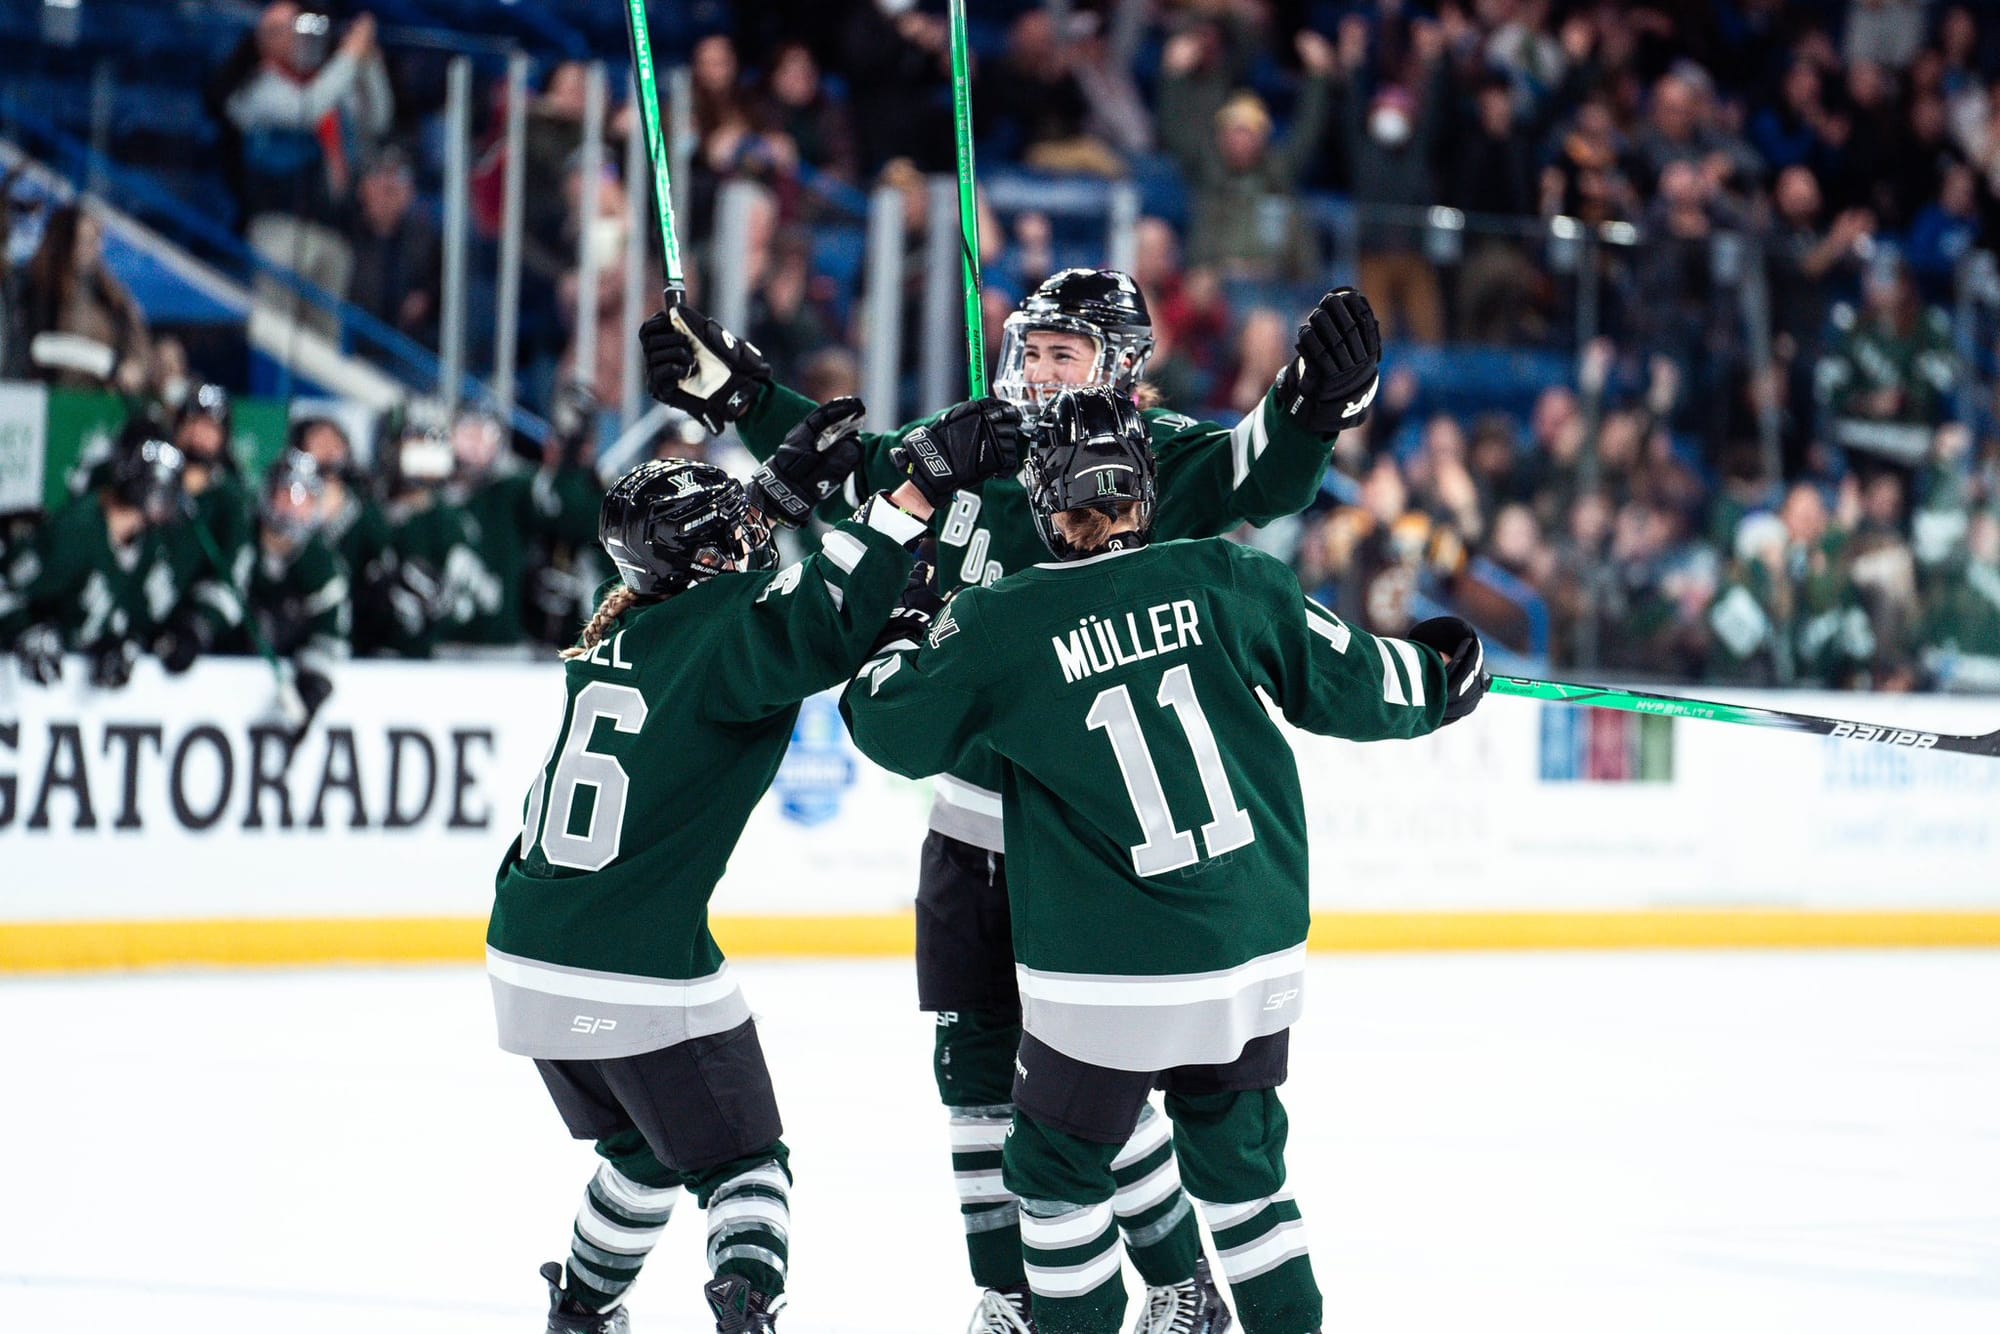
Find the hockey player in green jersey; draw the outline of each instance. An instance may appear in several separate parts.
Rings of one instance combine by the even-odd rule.
[[[266,648],[288,662],[290,670],[280,710],[294,731],[301,734],[333,691],[333,667],[349,656],[351,641],[350,585],[344,563],[322,536],[324,485],[315,460],[299,450],[288,450],[267,469],[259,504],[254,562],[248,585],[246,626],[224,646],[235,653],[256,653]]]
[[[984,1290],[972,1334],[1019,1334],[1026,1297],[1015,1202],[999,1177],[999,1148],[1011,1115],[1009,1091],[1021,1026],[1008,923],[1007,868],[995,761],[974,750],[937,778],[916,898],[919,1006],[938,1015],[933,1073],[949,1114],[952,1158],[973,1278]],[[1301,511],[1316,498],[1336,433],[1361,422],[1375,394],[1380,347],[1373,313],[1360,293],[1345,288],[1326,294],[1299,328],[1295,355],[1256,410],[1231,429],[1152,406],[1141,412],[1158,466],[1160,497],[1155,529],[1162,538],[1208,536]],[[1098,385],[1139,397],[1154,338],[1144,296],[1128,275],[1112,270],[1069,269],[1046,280],[1005,323],[992,398],[890,432],[864,435],[862,478],[879,487],[897,475],[897,450],[916,439],[974,430],[988,417],[1011,429],[1016,414],[1031,423],[1062,389]],[[1134,1263],[1149,1287],[1148,1312],[1137,1334],[1213,1334],[1228,1312],[1199,1263],[1199,1240],[1186,1196],[1179,1187],[1165,1125],[1152,1117],[1117,1163],[1119,1217]],[[641,334],[653,396],[695,414],[717,431],[730,421],[752,453],[766,454],[812,404],[773,379],[762,355],[708,318],[683,306],[679,315],[693,338],[662,316],[647,322]],[[938,575],[942,589],[990,584],[1045,557],[1021,483],[1006,476],[937,497]],[[1173,1312],[1193,1306],[1203,1314],[1178,1327]]]
[[[916,487],[875,495],[825,537],[818,554],[779,572],[765,518],[797,525],[854,469],[859,402],[843,398],[810,413],[745,490],[713,465],[681,459],[646,462],[616,484],[604,500],[600,540],[622,576],[565,659],[565,721],[527,799],[524,829],[501,863],[488,939],[488,962],[503,1048],[534,1058],[573,1135],[595,1140],[603,1161],[578,1214],[569,1264],[543,1267],[551,1289],[551,1334],[622,1334],[627,1319],[620,1303],[684,1187],[708,1213],[709,1299],[722,1334],[770,1330],[783,1290],[788,1257],[788,1161],[774,1098],[749,1011],[707,926],[707,906],[738,836],[780,766],[803,698],[851,677],[894,613],[932,510]],[[993,436],[927,456],[953,484],[972,485],[1017,461]]]
[[[527,561],[531,537],[587,544],[595,539],[595,525],[604,490],[582,460],[551,456],[539,470],[507,470],[502,461],[507,432],[497,418],[474,412],[460,418],[451,431],[458,472],[447,490],[452,503],[463,511],[475,565],[458,579],[479,589],[470,615],[445,626],[442,637],[450,643],[491,647],[520,645],[527,639],[523,615],[527,594]]]
[[[245,594],[254,555],[253,503],[232,455],[233,408],[227,391],[217,384],[202,384],[190,393],[174,421],[174,442],[187,460],[186,489],[191,504],[189,522],[175,527],[168,536],[169,555],[183,596],[152,642],[152,647],[168,673],[183,673],[202,654],[244,634]]]
[[[65,650],[87,654],[92,685],[115,689],[128,683],[138,644],[148,642],[177,602],[177,586],[165,543],[169,529],[184,518],[184,459],[179,449],[159,438],[135,438],[122,443],[101,472],[101,484],[72,501],[48,522],[33,543],[13,554],[0,592],[0,646],[12,650],[25,678],[43,686],[60,678]]]
[[[1000,757],[1015,957],[1024,1018],[1012,1092],[1016,1112],[1003,1149],[1003,1179],[1020,1201],[1034,1327],[1042,1334],[1114,1334],[1122,1314],[1114,1166],[1156,1086],[1164,1088],[1183,1180],[1206,1214],[1243,1323],[1250,1334],[1302,1334],[1318,1328],[1322,1310],[1283,1170],[1284,1116],[1274,1090],[1285,1076],[1288,1028],[1301,1011],[1309,911],[1305,818],[1293,756],[1260,694],[1306,731],[1361,740],[1420,736],[1474,708],[1486,685],[1479,640],[1455,617],[1422,623],[1404,640],[1371,638],[1308,601],[1282,561],[1221,539],[1149,543],[1157,498],[1154,460],[1138,410],[1107,390],[1060,397],[1034,438],[1024,475],[1038,526],[1056,560],[1013,573],[996,587],[960,590],[918,643],[891,643],[853,682],[844,700],[857,745],[881,764],[912,777],[945,771],[982,746]]]

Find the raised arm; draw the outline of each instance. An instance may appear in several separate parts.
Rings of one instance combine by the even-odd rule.
[[[1244,522],[1262,524],[1307,508],[1317,496],[1334,440],[1340,431],[1363,422],[1379,382],[1380,339],[1372,309],[1363,295],[1347,287],[1326,293],[1299,328],[1294,355],[1256,408],[1231,430],[1173,414],[1154,415],[1154,441],[1161,497],[1155,532],[1163,539],[1215,535]]]

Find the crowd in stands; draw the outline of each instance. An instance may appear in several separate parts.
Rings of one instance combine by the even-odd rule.
[[[1136,230],[1136,275],[1151,304],[1158,346],[1147,377],[1171,408],[1228,421],[1253,407],[1289,355],[1298,310],[1337,276],[1371,297],[1389,341],[1385,387],[1366,427],[1343,436],[1320,508],[1248,539],[1281,549],[1309,587],[1373,628],[1392,631],[1435,602],[1464,610],[1503,646],[1563,665],[1740,683],[1891,687],[2000,687],[2000,423],[1993,329],[1965,294],[2000,207],[2000,23],[1981,5],[1890,0],[1617,4],[1588,0],[1076,0],[1063,6],[993,0],[974,72],[981,169],[1170,182]],[[893,185],[904,197],[911,294],[921,290],[929,175],[952,167],[948,40],[939,6],[878,0],[832,5],[750,4],[670,57],[691,70],[694,164],[684,227],[696,300],[718,245],[742,246],[752,291],[747,333],[788,383],[819,399],[856,390],[865,316],[814,259],[827,227],[854,227],[853,190]],[[261,255],[422,342],[436,338],[438,232],[423,198],[436,97],[413,96],[367,15],[350,8],[331,26],[276,0],[217,78],[211,100],[232,144],[246,238]],[[614,403],[623,396],[624,141],[638,129],[614,71],[604,179],[581,180],[586,65],[560,60],[542,68],[528,113],[523,375],[542,403],[573,382]],[[104,267],[85,215],[8,277],[23,334],[73,332],[112,349],[111,365],[43,370],[143,393],[168,387],[143,317]],[[982,206],[990,330],[1039,278],[1079,257],[1059,218]],[[1477,408],[1453,385],[1451,351],[1473,344],[1551,352],[1560,383],[1517,384]],[[482,237],[497,234],[505,152],[498,81],[483,89],[473,213]],[[597,365],[578,365],[573,313],[580,245],[601,258]],[[742,234],[716,235],[717,197],[735,181],[756,187]],[[918,355],[913,298],[904,356]]]

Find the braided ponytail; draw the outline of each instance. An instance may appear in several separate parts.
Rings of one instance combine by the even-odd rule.
[[[587,655],[597,646],[612,623],[639,600],[637,593],[621,583],[605,596],[581,634],[578,644],[561,651],[560,658],[566,661]]]

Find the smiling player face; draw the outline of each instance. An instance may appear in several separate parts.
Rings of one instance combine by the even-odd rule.
[[[1098,352],[1095,340],[1083,335],[1050,330],[1031,330],[1024,337],[1023,377],[1028,384],[1038,386],[1081,386],[1090,384],[1096,371]]]

